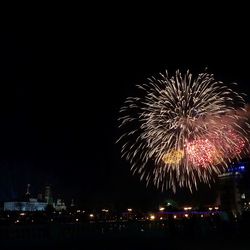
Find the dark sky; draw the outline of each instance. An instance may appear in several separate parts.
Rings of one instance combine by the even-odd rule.
[[[31,191],[36,195],[47,183],[51,184],[55,195],[65,197],[67,201],[72,197],[78,202],[87,206],[114,203],[118,206],[152,206],[165,199],[173,196],[169,193],[162,193],[153,188],[146,188],[137,176],[131,176],[128,164],[120,159],[119,146],[114,143],[119,133],[117,126],[118,110],[127,96],[134,95],[135,84],[143,82],[148,77],[166,69],[172,72],[178,68],[195,72],[203,71],[207,66],[209,71],[215,73],[216,78],[226,82],[239,82],[239,89],[249,94],[249,40],[246,33],[225,22],[215,29],[208,26],[194,31],[190,25],[186,27],[175,25],[151,26],[147,23],[131,23],[126,25],[103,21],[91,26],[85,25],[72,28],[53,26],[39,31],[13,32],[1,33],[0,48],[0,162],[0,200],[18,198],[24,191],[27,183],[31,183]],[[177,195],[177,199],[190,201],[194,200],[213,199],[212,190],[203,187],[192,196],[183,191]]]

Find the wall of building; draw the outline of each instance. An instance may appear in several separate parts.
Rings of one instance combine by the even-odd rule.
[[[4,202],[4,211],[45,211],[46,209],[48,204],[44,202]]]

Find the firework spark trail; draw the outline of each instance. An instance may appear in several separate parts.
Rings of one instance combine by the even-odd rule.
[[[138,174],[149,183],[153,182],[158,188],[175,190],[179,187],[187,187],[191,190],[197,187],[197,182],[204,182],[208,184],[213,180],[215,175],[220,173],[227,167],[227,163],[235,158],[240,159],[248,142],[246,129],[248,125],[245,115],[245,103],[243,97],[234,91],[222,82],[215,80],[213,74],[202,73],[195,77],[188,71],[183,75],[177,70],[174,76],[169,77],[168,73],[160,74],[160,78],[149,78],[147,84],[136,85],[143,93],[142,97],[128,97],[120,111],[120,127],[124,132],[118,141],[122,143],[122,154],[131,164],[131,171]]]

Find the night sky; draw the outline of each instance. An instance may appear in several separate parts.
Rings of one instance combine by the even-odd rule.
[[[44,189],[44,185],[51,184],[55,196],[65,198],[67,202],[73,197],[78,204],[85,206],[106,206],[112,204],[119,207],[134,206],[141,207],[157,205],[162,200],[173,197],[182,201],[190,202],[196,200],[208,202],[214,198],[213,189],[203,187],[192,196],[183,190],[174,197],[171,193],[162,193],[154,188],[146,188],[144,183],[139,181],[138,176],[131,176],[127,162],[120,160],[120,147],[114,143],[120,133],[117,127],[118,110],[127,96],[132,96],[135,90],[135,85],[144,81],[149,77],[167,69],[172,73],[179,68],[183,70],[189,69],[194,73],[202,71],[207,67],[209,72],[214,73],[216,78],[225,82],[237,82],[240,90],[250,95],[249,50],[247,34],[225,22],[215,30],[206,26],[197,32],[188,27],[166,26],[158,29],[145,23],[119,25],[106,21],[90,26],[86,25],[69,28],[50,27],[39,31],[9,32],[0,34],[0,153],[0,201],[18,199],[24,193],[27,182],[31,184],[31,192],[35,195]]]

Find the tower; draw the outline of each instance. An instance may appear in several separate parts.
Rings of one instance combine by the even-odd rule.
[[[25,200],[28,201],[29,201],[30,197],[30,184],[27,184],[27,187],[25,195]]]
[[[45,187],[45,196],[44,194],[45,202],[50,205],[54,202],[53,201],[51,191],[51,187],[48,185],[46,186]]]

